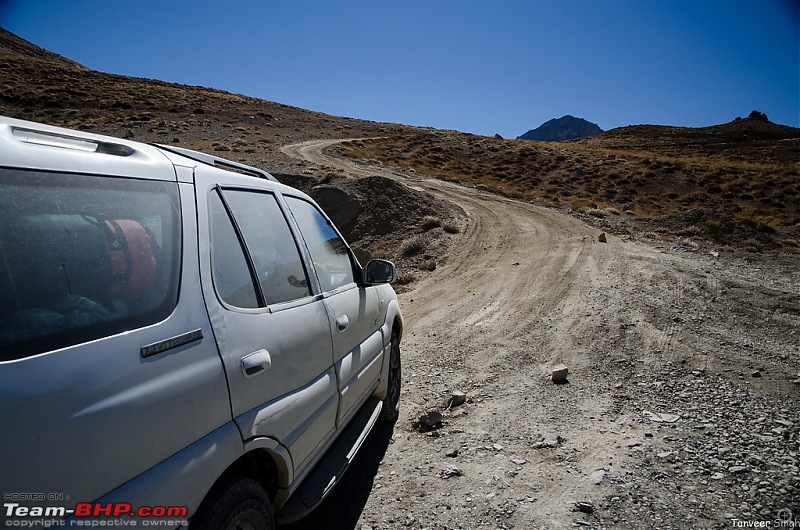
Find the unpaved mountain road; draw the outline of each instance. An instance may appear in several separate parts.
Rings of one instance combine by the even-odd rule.
[[[742,521],[794,520],[800,528],[800,385],[800,270],[796,261],[781,258],[762,263],[609,237],[607,243],[598,242],[599,231],[562,213],[443,182],[380,167],[362,165],[324,153],[332,140],[285,146],[284,153],[322,167],[340,169],[354,178],[377,174],[394,178],[422,192],[451,202],[465,213],[464,229],[437,268],[399,296],[404,315],[402,412],[393,432],[377,432],[344,482],[316,512],[291,528],[423,529],[522,528],[733,528]],[[414,428],[419,416],[432,408],[443,413],[443,422],[430,430]],[[568,383],[555,385],[550,378],[552,367],[563,363],[569,367]],[[466,393],[467,403],[447,408],[454,390]]]

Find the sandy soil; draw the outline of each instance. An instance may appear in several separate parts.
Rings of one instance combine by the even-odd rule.
[[[400,180],[419,192],[447,200],[464,213],[464,227],[437,268],[399,296],[407,325],[403,341],[403,404],[398,424],[375,433],[344,481],[317,511],[291,529],[312,528],[551,528],[584,527],[733,528],[742,521],[791,521],[800,527],[800,268],[794,260],[773,258],[763,263],[724,253],[699,253],[609,236],[600,243],[600,231],[564,214],[468,188],[377,167],[360,166],[324,153],[331,140],[284,147],[283,152],[308,163],[339,170],[354,178],[377,174]],[[568,382],[554,385],[550,373],[558,363],[569,367]],[[454,406],[452,393],[465,392],[467,402]],[[426,427],[424,420],[437,420],[430,410],[442,413],[442,421]]]

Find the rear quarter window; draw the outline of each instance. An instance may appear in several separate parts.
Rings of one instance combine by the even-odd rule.
[[[179,279],[181,229],[177,183],[169,182],[0,169],[0,294],[0,361],[7,361],[45,352],[152,324],[166,318],[176,305]]]

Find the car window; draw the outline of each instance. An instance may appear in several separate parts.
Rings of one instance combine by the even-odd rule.
[[[223,196],[244,239],[246,249],[252,261],[253,274],[257,279],[264,302],[268,305],[296,300],[310,295],[306,272],[295,240],[274,195],[260,192],[225,189]],[[253,307],[239,304],[228,302],[239,307]]]
[[[316,209],[314,205],[304,200],[287,196],[286,201],[301,231],[308,248],[323,291],[329,291],[354,282],[353,266],[349,250],[344,242],[322,214]]]
[[[0,294],[0,360],[8,360],[53,350],[152,324],[166,318],[177,303],[181,240],[177,183],[1,169],[0,177]]]
[[[209,198],[213,281],[219,297],[226,303],[232,306],[242,308],[256,308],[260,306],[251,272],[245,255],[231,220],[216,189]]]

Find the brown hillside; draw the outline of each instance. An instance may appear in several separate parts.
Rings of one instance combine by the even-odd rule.
[[[0,114],[25,119],[150,142],[166,143],[205,151],[280,173],[303,171],[277,149],[281,145],[315,138],[339,138],[402,134],[408,127],[337,117],[214,89],[103,73],[88,69],[70,60],[35,46],[0,27]]]
[[[411,136],[352,142],[340,150],[345,155],[487,189],[510,196],[590,215],[597,224],[624,232],[644,229],[676,241],[702,239],[718,244],[760,250],[780,248],[797,250],[800,215],[800,129],[747,119],[717,126],[697,129],[657,126],[637,126],[621,128],[587,138],[560,143],[503,140],[443,131],[425,131]]]
[[[627,151],[654,153],[659,155],[683,157],[690,156],[700,156],[729,161],[754,162],[784,164],[797,164],[800,160],[800,129],[748,118],[735,120],[729,123],[703,128],[692,128],[646,125],[632,126],[615,129],[599,135],[583,139],[580,143],[594,147]]]
[[[101,73],[90,69],[27,42],[0,28],[0,114],[145,141],[179,145],[209,152],[270,170],[297,184],[299,176],[310,177],[310,183],[335,180],[339,173],[302,164],[279,152],[280,146],[311,139],[377,137],[382,139],[352,142],[340,151],[344,155],[475,186],[506,195],[569,210],[609,230],[632,233],[644,230],[658,237],[695,244],[695,240],[711,240],[714,244],[762,251],[778,248],[799,252],[800,224],[800,129],[748,119],[700,129],[645,125],[625,127],[580,140],[558,143],[508,140],[337,117],[214,89]]]

